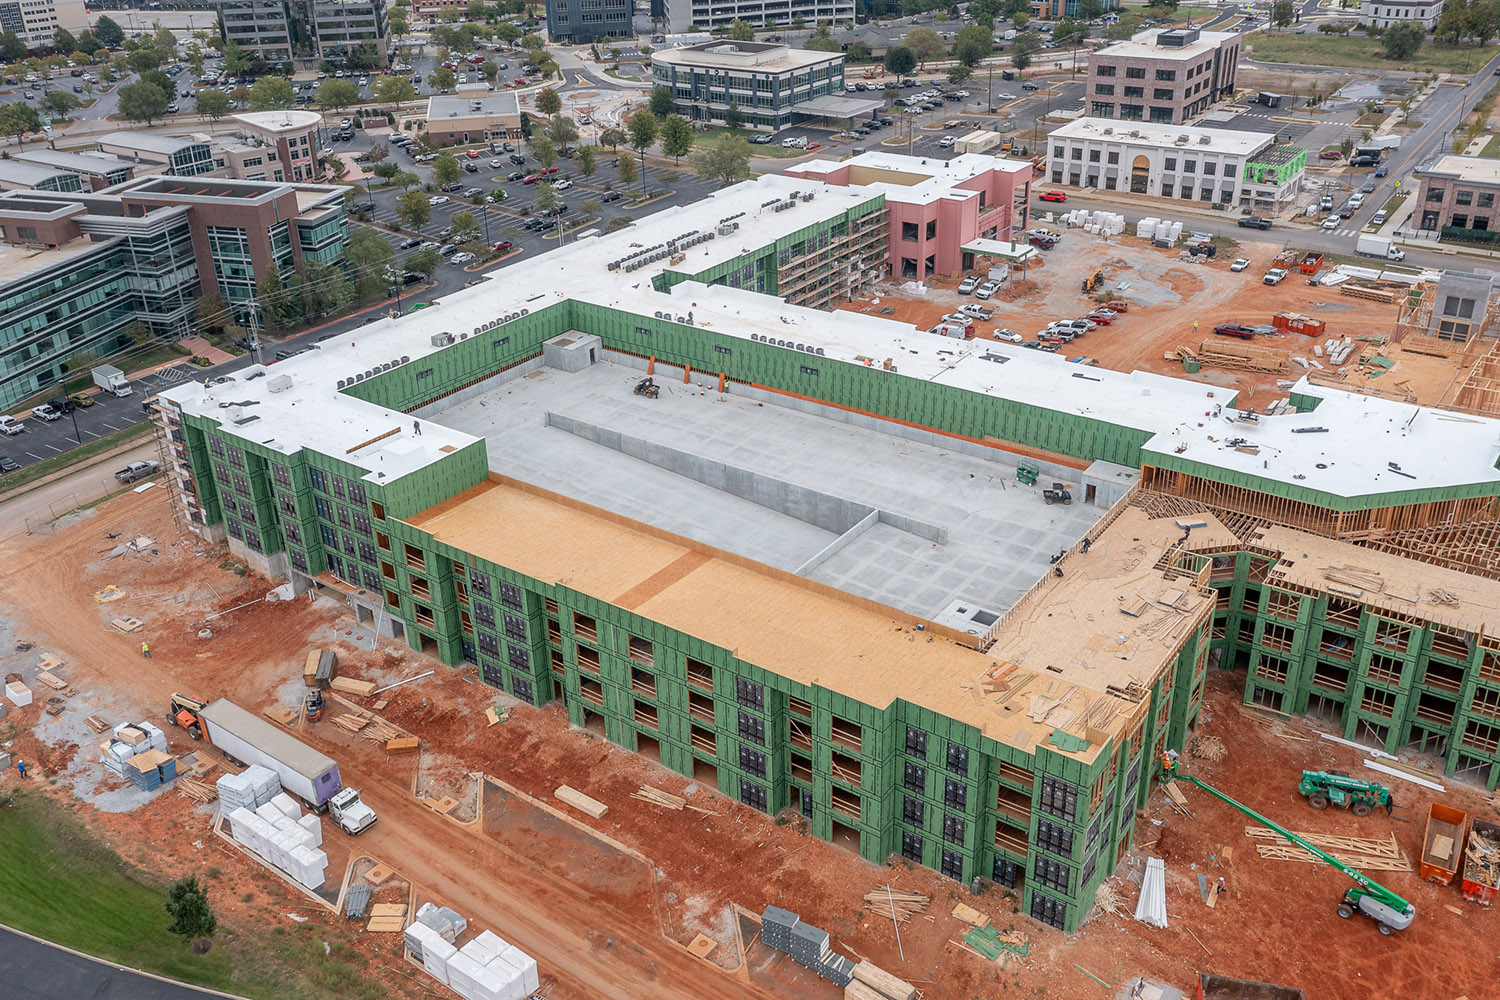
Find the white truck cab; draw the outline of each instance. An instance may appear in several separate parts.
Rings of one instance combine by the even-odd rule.
[[[357,790],[351,787],[344,787],[328,803],[329,816],[349,835],[357,835],[373,825],[377,818],[374,810],[363,803]]]

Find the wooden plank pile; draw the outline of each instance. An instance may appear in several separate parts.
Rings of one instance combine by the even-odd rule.
[[[1215,762],[1222,760],[1228,752],[1222,740],[1216,736],[1199,734],[1189,742],[1188,749],[1191,756]]]
[[[961,902],[956,904],[952,912],[954,917],[977,928],[988,926],[990,919],[989,915],[981,912]]]
[[[853,977],[845,988],[844,1000],[915,1000],[917,993],[916,987],[863,959],[853,970]]]
[[[368,697],[372,695],[378,686],[375,682],[358,680],[350,677],[339,676],[331,679],[329,685],[330,689],[359,697]]]
[[[390,741],[407,735],[405,731],[387,721],[374,716],[370,716],[353,713],[347,713],[334,717],[332,720],[335,725],[347,732],[378,742]]]
[[[1187,804],[1187,800],[1175,783],[1175,781],[1169,780],[1162,786],[1172,808],[1185,817],[1192,818],[1194,814]]]
[[[1389,305],[1395,303],[1397,292],[1385,290],[1351,282],[1347,282],[1340,285],[1340,295],[1362,299]]]
[[[557,787],[553,795],[561,801],[596,819],[602,818],[608,811],[608,806],[567,785]]]
[[[91,729],[97,733],[102,733],[111,728],[109,722],[98,715],[90,715],[84,721]]]
[[[1298,836],[1331,855],[1347,866],[1368,871],[1410,872],[1414,870],[1409,860],[1401,850],[1393,833],[1388,839],[1354,838],[1297,832]],[[1256,844],[1257,853],[1264,858],[1311,863],[1323,863],[1321,859],[1285,839],[1269,828],[1260,826],[1245,826],[1245,835],[1250,838],[1270,842]]]
[[[1248,342],[1219,338],[1202,342],[1197,352],[1198,358],[1203,365],[1234,370],[1262,372],[1279,374],[1289,371],[1289,356],[1287,352],[1255,345]]]
[[[179,776],[176,787],[180,793],[200,803],[206,803],[214,801],[218,798],[218,793],[215,785],[191,777]]]
[[[371,932],[386,933],[399,933],[403,931],[406,923],[407,905],[403,903],[377,903],[370,908],[370,917],[366,929]]]
[[[720,814],[712,810],[690,804],[683,798],[648,785],[641,785],[637,792],[631,793],[631,798],[652,803],[659,806],[676,811],[687,809],[706,815],[712,815],[716,816]]]
[[[887,886],[872,890],[864,895],[865,902],[871,906],[874,913],[883,918],[904,922],[912,915],[923,911],[930,902],[930,897],[916,892],[897,891]]]

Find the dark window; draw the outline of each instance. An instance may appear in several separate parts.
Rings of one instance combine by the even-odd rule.
[[[373,537],[373,532],[372,523],[369,516],[361,510],[356,510],[352,512],[352,527],[367,537]]]
[[[1038,823],[1037,843],[1055,853],[1062,855],[1071,855],[1073,850],[1074,832],[1070,827],[1051,823],[1044,820]]]
[[[529,704],[535,704],[535,700],[532,682],[528,679],[513,675],[511,679],[511,691],[519,699]]]
[[[322,543],[326,546],[333,547],[337,545],[337,533],[330,527],[320,523],[318,526]]]
[[[906,789],[922,793],[925,789],[926,769],[919,765],[909,762],[905,764],[904,785]]]
[[[761,718],[741,711],[738,715],[738,732],[741,739],[747,740],[761,746],[765,746],[765,722]]]
[[[767,811],[767,791],[765,787],[742,778],[740,782],[740,802],[762,811]]]
[[[304,574],[308,572],[308,564],[305,555],[299,550],[294,549],[289,551],[289,557],[292,565],[295,569]]]
[[[477,665],[478,661],[477,650],[472,639],[466,636],[462,636],[461,640],[462,654],[465,661]]]
[[[927,734],[924,730],[908,725],[906,732],[906,752],[913,756],[925,759],[927,751]]]
[[[223,442],[218,437],[210,436],[208,440],[209,449],[212,455],[219,458],[223,458],[225,453]]]
[[[966,808],[967,795],[968,787],[961,782],[951,779],[945,779],[945,790],[944,801],[947,806],[962,810]]]
[[[925,817],[925,803],[918,799],[908,796],[903,796],[903,818],[905,822],[919,827],[924,825]]]
[[[637,336],[643,338],[647,338],[651,337],[653,332],[650,328],[640,327],[639,326],[635,328]]]
[[[736,678],[737,700],[740,705],[758,711],[764,712],[764,685],[741,678]]]
[[[947,850],[943,850],[941,858],[940,870],[943,875],[955,879],[963,879],[963,857],[959,853]]]
[[[1117,72],[1117,67],[1110,65],[1096,66],[1097,75],[1101,77],[1115,77]]]
[[[339,500],[346,500],[347,496],[345,488],[345,483],[343,479],[337,476],[329,476],[332,494]]]
[[[741,768],[751,775],[762,778],[766,777],[767,758],[765,754],[742,745],[739,749],[739,761]]]
[[[241,470],[245,470],[246,466],[244,452],[240,449],[233,447],[226,447],[226,457],[230,465],[235,468]]]
[[[377,559],[377,553],[372,543],[362,540],[358,540],[357,545],[357,550],[359,558],[363,561],[369,563],[374,563]]]
[[[715,345],[714,349],[716,353],[727,355],[732,355],[732,349],[721,345]]]
[[[507,613],[503,615],[504,632],[507,638],[524,641],[527,637],[526,622],[518,616]]]
[[[380,575],[374,570],[369,568],[361,568],[361,582],[364,587],[369,590],[378,592],[382,588]]]
[[[273,482],[280,486],[287,488],[291,487],[291,479],[289,467],[276,463],[269,463]]]
[[[277,494],[277,507],[284,516],[290,518],[296,518],[298,515],[294,497],[286,494]]]
[[[1473,191],[1457,190],[1455,196],[1455,203],[1458,205],[1468,206],[1472,204],[1473,200]]]
[[[316,511],[318,516],[326,520],[333,520],[332,505],[328,500],[320,496],[314,497]]]
[[[348,483],[348,498],[351,503],[362,505],[366,504],[366,492],[364,486],[360,483],[352,481]]]
[[[947,747],[946,760],[947,771],[966,776],[969,770],[969,748],[950,742]]]
[[[521,588],[513,584],[501,582],[499,586],[499,596],[501,605],[512,610],[524,611],[524,593]]]
[[[901,856],[922,864],[923,857],[924,839],[920,836],[903,830]]]
[[[1144,79],[1146,70],[1142,67],[1126,67],[1126,77],[1132,79]]]
[[[992,873],[992,879],[999,885],[1009,888],[1017,888],[1018,879],[1023,870],[1007,857],[1000,855],[996,855],[993,862]]]
[[[310,467],[308,471],[310,482],[315,489],[326,492],[326,485],[324,473],[319,469],[315,467]]]
[[[471,588],[476,592],[481,594],[488,595],[490,591],[490,576],[472,568],[469,571],[469,576]]]
[[[247,498],[251,496],[250,485],[248,479],[245,475],[238,473],[232,473],[233,490],[241,496]]]
[[[244,540],[247,546],[253,551],[258,552],[262,552],[261,537],[258,532],[247,529],[244,534]]]
[[[805,375],[817,376],[819,373],[818,369],[800,365],[801,373]]]
[[[480,662],[481,679],[488,685],[499,688],[503,688],[503,672],[499,664],[492,660],[483,657]]]
[[[343,527],[348,528],[352,527],[352,519],[348,508],[340,505],[334,505],[337,516],[338,523]]]
[[[1067,822],[1072,822],[1075,818],[1077,787],[1052,777],[1043,777],[1041,785],[1041,793],[1039,804],[1042,811]]]
[[[1035,919],[1059,929],[1063,929],[1066,924],[1067,907],[1063,902],[1038,891],[1033,891],[1030,915]]]
[[[298,545],[302,545],[302,534],[300,526],[294,523],[288,522],[283,522],[283,532],[284,536],[288,541]]]
[[[500,653],[500,648],[498,639],[495,635],[480,630],[477,634],[477,641],[480,651],[488,655],[495,657],[499,657]]]
[[[507,653],[509,665],[515,670],[530,671],[530,652],[526,647],[513,644],[507,644]]]
[[[1034,860],[1033,871],[1033,880],[1047,887],[1064,892],[1068,892],[1071,875],[1071,869],[1066,865],[1037,855]]]
[[[966,837],[966,821],[963,817],[954,815],[946,812],[943,819],[943,839],[949,843],[964,844]]]
[[[475,617],[482,624],[492,629],[495,628],[496,623],[495,612],[492,607],[482,602],[476,601],[473,604]]]

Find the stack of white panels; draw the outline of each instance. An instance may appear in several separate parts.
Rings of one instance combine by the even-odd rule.
[[[317,814],[309,812],[300,818],[296,823],[311,837],[311,843],[307,846],[320,847],[323,840],[321,829],[321,819]]]
[[[515,946],[511,945],[502,953],[501,958],[519,972],[522,992],[520,996],[529,996],[540,988],[538,966],[536,960],[525,953]]]
[[[222,811],[226,816],[238,807],[254,810],[268,802],[281,791],[280,780],[275,772],[258,765],[253,765],[239,775],[227,774],[216,781]]]
[[[240,806],[228,815],[232,834],[237,841],[308,888],[316,889],[324,883],[328,856],[314,844],[314,834],[270,806],[261,806],[275,813],[281,825],[268,821],[257,811]]]
[[[478,978],[484,967],[478,962],[459,951],[447,961],[448,985],[467,1000],[483,1000],[487,995],[481,988]]]
[[[419,959],[428,973],[468,1000],[524,1000],[540,987],[537,962],[490,930],[484,931],[458,949],[444,939],[444,932],[467,922],[453,911],[427,903],[418,910],[416,921],[405,929],[406,946],[414,958]]]
[[[282,791],[271,797],[270,804],[280,811],[286,817],[295,821],[301,817],[301,807],[291,796]]]
[[[124,762],[141,751],[133,745],[112,739],[107,744],[101,744],[101,759],[112,773],[124,777]]]
[[[1154,238],[1159,220],[1153,217],[1148,217],[1140,220],[1137,225],[1137,236],[1146,240],[1150,240]]]
[[[432,929],[420,924],[414,926],[422,928],[427,934],[423,941],[423,964],[427,972],[445,985],[450,985],[448,965],[458,951],[453,945],[445,941]]]
[[[1154,927],[1167,928],[1167,912],[1165,902],[1165,877],[1164,860],[1149,857],[1144,874],[1141,893],[1135,913],[1135,919]]]

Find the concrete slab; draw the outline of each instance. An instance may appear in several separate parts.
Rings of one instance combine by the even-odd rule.
[[[1045,506],[1039,489],[1015,484],[1015,468],[1000,451],[991,460],[780,405],[714,391],[713,385],[658,379],[662,392],[655,401],[632,395],[641,370],[604,361],[574,374],[545,369],[520,376],[446,409],[423,411],[426,419],[486,439],[491,469],[790,572],[810,562],[807,578],[925,617],[937,616],[956,599],[1001,611],[1049,568],[1049,558],[1086,533],[1103,512],[1085,504]],[[881,515],[878,523],[855,527],[873,509]],[[836,540],[847,543],[821,560],[814,559]]]

